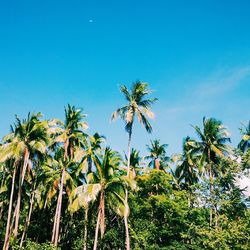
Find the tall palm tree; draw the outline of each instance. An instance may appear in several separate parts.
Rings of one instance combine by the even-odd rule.
[[[15,164],[11,163],[13,162],[9,160],[5,163],[8,167],[9,165],[8,171],[11,175],[12,172],[11,181],[11,189],[9,201],[8,214],[6,227],[5,238],[3,249],[3,250],[8,249],[9,245],[10,232],[11,228],[10,227],[11,219],[13,204],[13,199],[15,188],[16,172],[16,168]],[[14,165],[13,169],[11,169],[11,165],[12,166]],[[7,186],[7,183],[6,184]]]
[[[243,151],[244,154],[250,147],[250,120],[247,126],[243,124],[243,126],[240,130],[241,134],[242,134],[242,138],[238,146],[239,149]]]
[[[128,156],[127,165],[127,175],[129,178],[130,170],[130,166],[131,144],[131,140],[134,121],[136,116],[140,123],[145,127],[147,132],[152,133],[152,128],[147,118],[153,118],[154,114],[151,110],[151,105],[158,99],[154,98],[150,99],[145,98],[152,92],[148,88],[148,83],[137,81],[132,84],[132,86],[129,92],[128,88],[124,85],[120,85],[120,89],[124,96],[127,102],[127,104],[116,110],[112,115],[111,119],[114,120],[120,117],[125,123],[125,129],[128,134],[128,149],[127,158]],[[128,224],[128,219],[125,215],[124,219],[126,235],[126,249],[129,250],[130,248],[130,242]],[[126,189],[126,203],[128,199],[128,192]]]
[[[48,121],[40,121],[41,113],[31,114],[29,113],[27,118],[22,121],[16,116],[16,123],[11,128],[11,133],[3,138],[3,144],[0,150],[0,162],[4,162],[9,159],[14,159],[14,165],[15,169],[13,175],[19,172],[19,178],[18,183],[19,183],[17,199],[16,206],[15,218],[14,237],[16,238],[18,234],[19,219],[21,202],[22,188],[26,173],[28,165],[31,164],[31,160],[37,156],[35,155],[45,154],[47,144],[48,140]],[[6,236],[4,249],[8,249],[9,239],[10,236],[9,227],[10,218],[7,219]]]
[[[198,170],[197,161],[199,150],[199,148],[196,142],[189,137],[185,137],[183,141],[183,150],[182,154],[178,160],[177,165],[175,171],[175,178],[176,176],[180,185],[183,181],[184,187],[188,192],[188,207],[191,207],[191,196],[192,192],[191,188],[194,184],[198,182],[199,178],[198,177]]]
[[[20,248],[22,248],[23,243],[25,239],[28,228],[30,224],[32,213],[35,206],[38,202],[38,199],[37,199],[40,195],[41,194],[39,188],[43,183],[42,184],[43,179],[40,177],[44,175],[42,165],[44,164],[45,160],[45,159],[49,156],[45,155],[44,156],[34,159],[33,168],[28,170],[29,176],[29,185],[26,191],[26,194],[28,194],[29,198],[28,214],[27,214],[20,242]]]
[[[150,166],[155,168],[153,169],[159,170],[163,167],[164,163],[166,163],[170,158],[166,156],[166,149],[168,145],[169,144],[160,144],[160,140],[151,140],[151,146],[147,145],[147,148],[150,154],[144,158],[150,160],[149,165]]]
[[[63,123],[58,120],[54,120],[54,124],[51,122],[52,127],[51,128],[51,133],[53,133],[53,146],[62,145],[64,151],[63,158],[63,166],[64,166],[61,170],[60,186],[55,216],[51,242],[56,246],[58,245],[59,233],[61,214],[62,198],[63,194],[63,190],[65,175],[65,166],[70,165],[74,158],[75,149],[83,146],[87,136],[82,130],[87,128],[87,123],[83,119],[87,115],[82,114],[82,110],[77,108],[73,106],[68,105],[65,109],[65,122]]]
[[[126,178],[122,178],[125,176],[120,176],[119,166],[121,161],[120,155],[116,152],[111,150],[110,148],[106,148],[103,155],[99,157],[95,160],[96,172],[89,173],[87,176],[87,183],[82,185],[78,187],[74,190],[74,197],[73,201],[72,208],[75,209],[82,206],[87,208],[89,203],[97,200],[98,204],[98,213],[95,234],[95,238],[94,245],[93,249],[96,250],[97,248],[99,229],[101,233],[101,238],[103,237],[105,230],[105,207],[108,205],[114,212],[123,217],[128,215],[129,210],[128,205],[125,200],[125,186],[127,185]]]
[[[204,171],[208,174],[209,178],[210,190],[210,197],[212,200],[213,193],[214,177],[217,173],[216,165],[218,165],[218,161],[219,157],[224,157],[230,152],[230,148],[226,143],[231,141],[229,137],[229,133],[226,128],[222,124],[222,122],[213,118],[208,118],[207,120],[204,116],[203,121],[203,131],[197,126],[193,126],[196,132],[199,139],[201,139],[197,143],[201,155],[200,160],[200,165],[204,166]],[[214,204],[211,204],[210,213],[210,226],[212,226],[213,216],[213,210]],[[215,216],[217,216],[216,214],[215,212]]]

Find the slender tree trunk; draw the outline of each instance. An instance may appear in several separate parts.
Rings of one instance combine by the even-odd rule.
[[[55,213],[53,226],[52,235],[51,243],[54,244],[55,235],[56,225],[58,211],[59,201],[59,193],[58,195],[56,209]]]
[[[63,168],[61,180],[60,186],[59,197],[58,212],[57,216],[55,232],[54,244],[57,248],[58,243],[59,233],[60,223],[61,213],[62,201],[63,189],[64,177],[65,169]]]
[[[89,208],[87,207],[86,206],[85,213],[85,217],[84,232],[84,245],[83,250],[87,250],[87,242],[88,230],[87,232],[88,228],[88,212]]]
[[[9,247],[10,230],[11,215],[12,211],[13,198],[14,190],[15,181],[16,171],[16,166],[15,166],[12,179],[12,183],[11,190],[9,206],[8,211],[8,215],[6,228],[5,239],[4,243],[3,250],[7,250]]]
[[[24,162],[23,167],[21,173],[22,171],[21,180],[21,185],[23,185],[25,175],[29,160],[29,155],[30,155],[28,150],[26,147],[24,154]]]
[[[14,238],[17,238],[18,232],[19,221],[20,215],[21,200],[22,192],[22,188],[26,171],[29,159],[29,153],[28,149],[25,149],[24,156],[24,162],[22,168],[20,170],[19,188],[18,193],[17,204],[17,208],[15,220],[14,234]]]
[[[95,238],[93,250],[97,250],[98,236],[99,227],[100,223],[101,211],[99,206],[98,213],[98,215],[97,220],[95,232]]]
[[[103,238],[105,230],[105,202],[104,193],[102,190],[100,197],[100,225],[101,239]]]
[[[159,159],[155,159],[154,162],[154,167],[156,170],[160,170],[160,163]]]
[[[21,179],[22,178],[21,175],[22,170],[21,172],[20,170],[19,183],[18,193],[16,206],[15,217],[14,232],[13,231],[14,235],[15,240],[17,238],[18,230],[19,220],[20,214],[21,198],[22,190]]]
[[[213,179],[212,170],[212,166],[210,162],[209,171],[210,187],[210,200],[211,198],[210,206],[211,204],[210,211],[210,220],[209,224],[211,228],[213,224],[213,201],[212,203],[213,195]]]
[[[128,143],[128,147],[127,162],[127,175],[129,178],[130,170],[130,164],[131,150],[131,144],[132,132],[130,129],[129,134]]]
[[[30,202],[29,212],[28,215],[26,219],[26,221],[22,235],[20,244],[20,248],[21,248],[24,240],[27,229],[29,226],[32,212],[33,208],[34,198],[35,191],[33,190]]]
[[[128,157],[127,168],[127,177],[131,176],[130,175],[130,163],[131,147],[132,130],[132,127],[129,132],[128,145],[128,152],[127,159]],[[130,250],[130,240],[128,224],[128,216],[126,216],[128,215],[124,216],[124,221],[126,237],[126,250]],[[125,192],[125,202],[128,203],[128,189],[126,189]]]

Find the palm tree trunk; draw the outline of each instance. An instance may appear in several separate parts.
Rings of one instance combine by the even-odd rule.
[[[30,155],[28,150],[26,147],[24,154],[24,162],[22,170],[21,181],[21,185],[23,185],[23,183],[27,167],[28,166],[29,156]]]
[[[52,235],[51,243],[54,244],[55,235],[56,227],[57,218],[59,203],[59,193],[58,195],[56,209],[55,213],[53,226]]]
[[[98,213],[98,215],[97,220],[95,232],[95,237],[93,250],[97,250],[98,236],[99,227],[101,214],[101,210],[99,206]]]
[[[16,166],[15,166],[12,179],[12,183],[11,190],[9,206],[8,211],[8,215],[6,228],[5,239],[4,243],[3,250],[7,250],[9,247],[10,230],[11,215],[12,211],[13,198],[14,190],[15,181],[16,171]]]
[[[61,212],[62,203],[63,189],[64,177],[65,169],[63,168],[61,180],[60,186],[59,197],[58,211],[56,223],[54,244],[57,248],[58,243],[59,233],[60,224]]]
[[[88,228],[88,207],[86,207],[85,212],[85,217],[84,232],[84,245],[83,250],[87,250],[87,242],[88,230],[87,232]]]
[[[213,221],[213,201],[212,203],[213,195],[213,182],[212,167],[210,163],[209,171],[210,187],[210,196],[211,202],[210,206],[211,204],[210,211],[210,219],[209,226],[212,227]]]
[[[29,226],[32,212],[33,208],[34,198],[35,190],[33,190],[30,202],[30,204],[28,216],[26,219],[26,221],[22,235],[20,244],[20,248],[21,248],[24,240],[27,229]]]
[[[104,193],[102,190],[100,197],[100,212],[101,210],[100,217],[100,226],[101,238],[103,238],[105,230],[105,204]]]
[[[29,159],[29,152],[26,148],[25,150],[24,155],[24,160],[22,168],[20,170],[19,186],[17,202],[17,208],[15,221],[14,234],[14,238],[17,238],[18,232],[19,220],[20,214],[21,200],[22,192],[22,188],[26,171]]]
[[[14,232],[13,232],[15,240],[17,238],[18,230],[19,221],[20,213],[21,198],[22,190],[22,186],[21,181],[22,175],[21,177],[22,169],[20,172],[19,180],[19,184],[18,193],[16,206],[15,217]]]
[[[132,132],[132,128],[129,132],[128,144],[128,148],[127,161],[127,175],[129,178],[130,170],[130,163],[131,149],[131,144]]]
[[[160,170],[160,163],[159,159],[155,159],[154,162],[154,167],[156,170]]]
[[[127,164],[127,177],[129,177],[130,173],[130,163],[131,147],[132,130],[132,127],[129,132],[128,145],[128,152],[127,159],[128,157]],[[130,250],[130,240],[128,224],[128,216],[124,216],[124,221],[126,237],[126,250]],[[128,189],[126,189],[125,192],[125,202],[128,203]]]

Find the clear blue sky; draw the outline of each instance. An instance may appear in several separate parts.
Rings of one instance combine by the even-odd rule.
[[[59,1],[9,0],[0,2],[0,137],[9,132],[9,126],[14,120],[14,114],[25,117],[28,111],[40,111],[48,118],[63,118],[63,107],[68,103],[84,108],[87,114],[91,132],[98,131],[106,136],[110,145],[119,150],[126,149],[126,135],[121,122],[110,123],[110,113],[124,103],[118,89],[120,83],[128,84],[137,79],[149,82],[154,94],[160,101],[153,107],[157,117],[153,120],[154,134],[148,135],[137,124],[134,133],[134,146],[145,152],[145,146],[152,138],[160,138],[163,143],[169,143],[169,154],[180,151],[182,138],[187,135],[193,136],[194,132],[189,124],[201,124],[203,116],[219,118],[230,128],[235,146],[240,137],[238,130],[241,121],[246,122],[250,119],[250,23],[250,1],[246,0],[173,1],[163,0],[139,0]]]

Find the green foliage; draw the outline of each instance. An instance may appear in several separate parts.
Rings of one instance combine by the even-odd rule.
[[[15,250],[58,250],[60,249],[55,247],[49,243],[41,243],[41,244],[28,240],[24,242],[24,247],[20,248],[17,244],[17,246],[12,246],[12,249]]]

